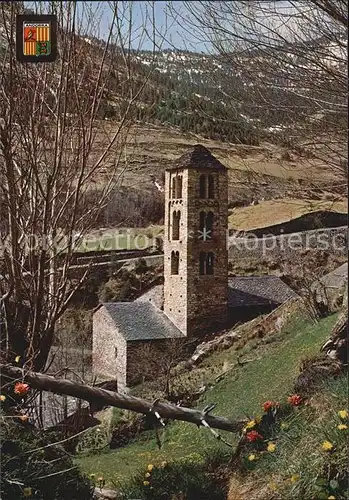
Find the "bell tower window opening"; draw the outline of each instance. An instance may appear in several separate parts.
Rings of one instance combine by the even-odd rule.
[[[207,241],[211,239],[212,239],[213,231],[213,222],[214,216],[213,212],[208,212],[206,215],[206,213],[202,211],[199,215],[199,238],[203,241]]]
[[[177,250],[176,252],[172,251],[171,254],[171,275],[178,275],[179,273],[179,253]]]
[[[172,239],[175,240],[179,240],[180,232],[180,218],[181,214],[180,211],[175,211],[173,212],[172,221]]]
[[[182,187],[183,183],[182,180],[182,176],[178,176],[177,178],[176,193],[176,198],[182,198]]]
[[[214,273],[214,253],[212,252],[200,252],[199,260],[200,259],[199,265],[199,269],[200,275],[213,275]]]
[[[201,199],[207,198],[206,197],[206,175],[202,174],[199,179],[199,194]]]
[[[200,275],[205,275],[206,261],[206,252],[200,252],[200,263],[199,269]]]
[[[214,256],[213,252],[208,252],[206,258],[206,274],[209,275],[213,275],[214,273]]]
[[[208,178],[208,198],[212,199],[213,197],[214,199],[214,177],[211,175],[209,175]]]
[[[171,202],[169,202],[168,205],[168,222],[167,220],[168,225],[167,230],[168,228],[168,239],[170,242],[171,230]]]
[[[205,228],[206,216],[205,212],[201,211],[199,215],[199,230],[202,234],[203,233]]]
[[[172,180],[172,191],[171,196],[174,200],[176,197],[176,186],[177,182],[175,181],[177,181],[176,177],[173,177]]]
[[[212,237],[213,231],[213,227],[214,215],[211,211],[207,213],[206,218],[206,231],[210,240]]]

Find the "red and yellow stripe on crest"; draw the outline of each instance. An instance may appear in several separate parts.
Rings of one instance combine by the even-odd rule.
[[[24,44],[24,55],[36,55],[36,41],[25,41]]]
[[[36,38],[38,42],[42,42],[49,41],[50,39],[49,27],[37,27],[36,30]]]

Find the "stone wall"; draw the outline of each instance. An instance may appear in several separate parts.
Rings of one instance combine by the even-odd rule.
[[[126,384],[127,345],[124,339],[117,329],[115,324],[103,305],[94,313],[93,320],[93,348],[92,353],[93,373],[98,381],[117,380],[119,393],[126,389]]]
[[[163,246],[164,252],[164,312],[175,325],[185,334],[187,334],[187,252],[188,230],[188,169],[175,171],[165,171],[165,208],[164,231],[164,242]],[[182,177],[182,197],[178,199],[172,197],[171,189],[173,178],[179,175]],[[172,235],[172,215],[174,211],[180,211],[179,240],[173,240]],[[171,275],[171,252],[179,252],[179,272],[175,275]]]
[[[227,175],[226,171],[213,172],[208,171],[214,178],[214,199],[199,199],[199,176],[203,173],[202,169],[190,169],[188,183],[189,206],[188,213],[188,226],[192,232],[192,236],[189,240],[187,248],[188,256],[188,327],[192,335],[199,335],[210,329],[215,328],[225,324],[227,317],[227,303],[228,285],[227,278],[228,274],[227,247],[226,235],[228,226]],[[206,242],[201,238],[199,232],[199,215],[201,211],[212,211],[214,215],[213,231],[211,236]],[[199,269],[200,252],[214,252],[214,275],[200,275]]]
[[[269,258],[277,260],[285,257],[290,258],[297,257],[301,251],[308,249],[315,249],[327,251],[339,255],[346,255],[348,246],[348,227],[340,227],[338,228],[329,228],[293,233],[285,235],[273,236],[262,238],[255,238],[252,236],[245,238],[229,237],[228,241],[229,249],[229,260],[235,260],[241,258]]]

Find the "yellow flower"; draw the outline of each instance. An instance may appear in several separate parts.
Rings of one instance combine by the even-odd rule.
[[[145,475],[146,478],[149,478],[151,475],[148,471]]]
[[[257,458],[255,454],[251,454],[248,456],[248,460],[251,461],[253,461],[257,459]]]
[[[147,470],[150,472],[153,470],[154,466],[153,464],[149,464]]]
[[[5,401],[6,400],[6,396],[4,395],[0,395],[0,401]]]
[[[256,424],[256,421],[254,420],[252,420],[248,422],[245,428],[248,429],[254,428]]]
[[[328,497],[328,500],[336,500],[336,497],[332,495]]]
[[[300,476],[297,474],[295,474],[291,476],[290,481],[293,483],[297,482],[298,480],[299,482]]]
[[[25,489],[24,487],[23,494],[26,497],[30,497],[32,494],[32,489],[30,487],[26,487]]]
[[[339,417],[344,420],[348,418],[348,411],[346,410],[340,410],[338,413]]]
[[[344,430],[348,429],[348,426],[344,424],[340,424],[336,427],[340,430]]]
[[[19,363],[19,362],[21,358],[19,355],[15,357],[15,362],[18,363]]]
[[[322,450],[327,451],[331,451],[334,447],[332,443],[327,440],[326,440],[322,443],[321,448],[322,446]]]
[[[150,482],[149,484],[149,481],[143,481],[144,486],[149,486]]]
[[[267,451],[273,453],[271,452],[275,452],[276,448],[276,444],[272,442],[270,442],[269,444],[268,442]]]
[[[29,418],[27,415],[20,415],[19,418],[22,422],[27,422]]]
[[[269,483],[268,484],[269,489],[273,490],[274,491],[278,490],[277,489],[277,484],[273,481],[272,481]]]

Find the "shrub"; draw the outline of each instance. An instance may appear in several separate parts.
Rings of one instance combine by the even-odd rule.
[[[168,464],[164,461],[160,466],[149,465],[146,471],[141,471],[135,479],[130,484],[123,488],[123,493],[126,499],[138,498],[148,500],[175,500],[179,499],[194,500],[225,500],[227,494],[226,483],[227,485],[226,469],[224,464],[228,460],[226,455],[213,452],[203,463],[198,461],[198,456],[194,455],[183,460]]]
[[[87,500],[92,498],[93,488],[89,480],[84,477],[61,446],[43,447],[50,443],[49,437],[28,424],[15,423],[12,419],[0,417],[2,421],[0,426],[1,448],[1,467],[2,477],[0,488],[2,500],[19,500],[26,497],[44,500]],[[53,437],[51,434],[51,442]]]
[[[131,284],[129,280],[124,281],[120,279],[114,278],[110,278],[107,282],[102,284],[99,289],[98,295],[100,302],[112,302],[125,300],[129,297],[131,289]]]
[[[96,427],[90,429],[90,431],[82,435],[80,438],[76,448],[76,452],[82,454],[89,454],[87,455],[97,454],[105,450],[105,448],[109,446],[112,434],[109,424],[102,423]]]

